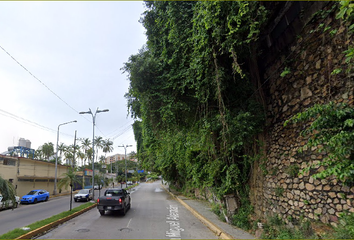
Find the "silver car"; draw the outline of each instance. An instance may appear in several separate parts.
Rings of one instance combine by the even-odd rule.
[[[14,205],[12,200],[9,200],[3,201],[3,197],[0,193],[0,210],[8,208],[13,208],[11,207],[17,208],[20,203],[20,198],[19,196],[15,196],[15,201]]]

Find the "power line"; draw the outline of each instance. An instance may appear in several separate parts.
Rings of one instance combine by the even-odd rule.
[[[57,131],[55,130],[44,126],[32,121],[16,115],[1,109],[0,110],[0,114],[6,117],[8,117],[16,120],[23,123],[28,124],[46,131],[54,133],[57,133]],[[64,133],[61,133],[68,136],[73,137],[72,135]]]
[[[121,126],[117,128],[109,134],[107,135],[110,136],[114,136],[119,134],[119,133],[128,127],[130,127],[134,120],[132,118],[130,121]],[[123,130],[121,130],[122,128]]]
[[[118,137],[122,135],[128,131],[133,127],[131,126],[129,126],[127,127],[121,131],[121,132],[117,134],[113,137],[112,136],[112,140],[114,140]]]
[[[8,52],[0,45],[0,48],[8,55],[20,66],[26,71],[34,78],[38,81],[53,94],[60,100],[70,108],[76,112],[76,113],[80,113],[65,101],[58,95],[52,90],[44,83],[33,74],[24,66],[18,61]]]

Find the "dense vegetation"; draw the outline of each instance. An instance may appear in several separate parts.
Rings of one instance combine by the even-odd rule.
[[[226,194],[234,194],[239,197],[245,191],[251,164],[254,159],[255,136],[261,131],[264,119],[264,112],[256,91],[257,77],[251,75],[249,69],[257,57],[256,50],[259,31],[266,18],[266,9],[258,2],[219,1],[185,2],[157,2],[146,2],[147,9],[141,21],[145,28],[148,42],[136,55],[132,55],[122,69],[129,74],[130,88],[126,96],[131,115],[137,119],[134,125],[135,137],[138,143],[138,156],[146,168],[157,171],[163,175],[164,179],[185,190],[196,188],[202,189],[208,187],[220,199]]]

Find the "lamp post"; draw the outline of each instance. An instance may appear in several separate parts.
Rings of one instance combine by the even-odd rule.
[[[73,121],[72,121],[64,123],[58,125],[57,136],[56,154],[55,167],[55,173],[54,188],[53,195],[56,195],[57,193],[57,172],[58,156],[58,151],[59,135],[59,127],[63,125],[75,122],[78,122],[75,120]]]
[[[79,114],[91,114],[93,119],[93,131],[92,148],[92,169],[93,173],[92,178],[92,191],[93,201],[94,199],[94,139],[95,135],[94,132],[95,126],[95,122],[96,114],[99,113],[103,112],[107,112],[110,110],[106,109],[102,110],[98,110],[98,108],[97,107],[96,111],[94,115],[89,107],[89,111],[85,112],[79,112]]]
[[[132,145],[124,145],[126,146],[123,145],[121,146],[117,146],[120,147],[124,147],[125,151],[125,176],[126,188],[127,186],[127,169],[126,154],[126,148],[128,147],[132,147]]]

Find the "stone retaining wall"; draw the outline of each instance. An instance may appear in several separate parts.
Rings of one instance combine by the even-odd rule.
[[[295,221],[301,218],[316,220],[335,225],[340,214],[344,211],[354,212],[354,186],[345,186],[335,178],[321,180],[312,178],[310,174],[298,175],[297,173],[313,162],[321,161],[325,155],[316,153],[314,149],[309,149],[301,154],[297,150],[307,142],[299,134],[304,126],[283,126],[284,122],[295,114],[315,104],[322,104],[331,101],[348,103],[354,107],[353,98],[354,87],[353,75],[346,74],[343,70],[341,74],[335,75],[331,74],[334,69],[341,68],[345,70],[349,67],[345,62],[345,55],[343,51],[347,49],[348,45],[354,46],[353,36],[348,34],[347,29],[340,20],[335,19],[335,13],[323,18],[314,19],[306,25],[302,32],[288,50],[280,53],[276,60],[268,65],[264,74],[264,78],[267,82],[265,89],[267,97],[267,127],[265,132],[266,154],[265,169],[261,169],[259,162],[255,167],[251,180],[251,201],[255,208],[255,212],[262,217],[277,214],[286,221]],[[292,72],[284,77],[279,76],[286,67]],[[322,12],[330,9],[333,5],[328,5]]]

